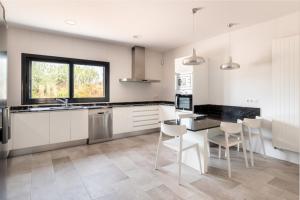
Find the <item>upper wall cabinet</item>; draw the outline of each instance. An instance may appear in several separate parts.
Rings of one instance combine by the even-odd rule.
[[[273,145],[276,147],[292,151],[299,152],[300,121],[300,47],[300,35],[277,39],[273,41],[272,52],[272,85],[273,89],[272,93],[273,105],[273,122],[272,120]]]

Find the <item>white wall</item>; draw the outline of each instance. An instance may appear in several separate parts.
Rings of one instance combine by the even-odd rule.
[[[271,121],[272,113],[272,78],[271,74],[272,66],[271,60],[272,44],[272,39],[297,34],[300,32],[300,13],[298,12],[284,17],[245,28],[232,32],[232,52],[233,60],[241,65],[241,69],[230,71],[223,71],[218,68],[224,61],[227,55],[228,34],[224,34],[202,41],[189,45],[178,48],[164,54],[165,64],[163,68],[164,74],[162,90],[161,95],[163,100],[172,100],[174,97],[174,77],[169,75],[174,73],[174,59],[180,57],[186,56],[192,54],[192,47],[195,47],[199,55],[203,56],[207,59],[209,71],[208,92],[208,103],[215,104],[241,106],[260,107],[262,116],[265,118],[264,125],[264,133],[268,155],[293,162],[299,163],[299,159],[298,154],[291,152],[276,150],[272,147]],[[246,99],[258,100],[251,103],[247,102]]]
[[[160,100],[160,83],[145,84],[133,83],[119,83],[118,78],[131,77],[131,47],[96,41],[93,40],[81,39],[63,35],[28,30],[14,27],[8,29],[8,52],[9,64],[8,101],[9,105],[21,105],[21,53],[27,53],[74,58],[104,61],[110,62],[110,102],[129,101]],[[161,54],[150,50],[146,50],[146,78],[157,79],[162,79]]]

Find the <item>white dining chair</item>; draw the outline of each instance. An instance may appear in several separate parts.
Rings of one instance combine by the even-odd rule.
[[[236,145],[241,143],[243,147],[243,150],[245,162],[246,167],[248,168],[248,164],[247,155],[245,148],[245,145],[243,133],[242,124],[238,123],[222,122],[221,121],[220,129],[225,133],[223,134],[214,136],[209,138],[209,142],[219,145],[219,157],[220,155],[220,147],[224,147],[226,150],[226,155],[228,167],[228,176],[231,177],[231,168],[230,157],[229,148]],[[235,136],[239,135],[239,137]]]
[[[183,119],[190,118],[194,119],[200,116],[200,115],[192,113],[183,113],[177,112],[176,115],[177,115],[177,119]],[[208,149],[208,157],[210,157],[210,147],[209,149],[210,145],[208,140],[207,144],[208,142],[207,147],[208,145],[207,151]]]
[[[200,174],[202,170],[201,168],[201,164],[200,151],[198,143],[185,140],[183,137],[184,133],[185,135],[187,131],[186,126],[182,125],[172,125],[164,124],[162,121],[161,126],[161,130],[158,143],[156,157],[155,165],[155,169],[158,169],[158,162],[161,146],[162,145],[163,145],[177,152],[178,172],[178,184],[181,184],[181,174],[182,156],[182,152],[189,149],[194,148],[195,148],[197,155],[199,163],[200,169]],[[163,141],[162,142],[162,138],[163,134],[170,136],[174,138]]]
[[[243,122],[242,120],[243,125],[247,128],[248,131],[245,131],[245,136],[244,134],[245,141],[248,141],[250,154],[251,166],[254,166],[253,149],[253,142],[255,138],[259,139],[261,144],[261,147],[263,151],[264,156],[265,158],[266,152],[265,154],[265,149],[262,132],[261,129],[262,118],[260,117],[256,117],[256,119],[244,118]],[[256,130],[258,131],[255,131]]]

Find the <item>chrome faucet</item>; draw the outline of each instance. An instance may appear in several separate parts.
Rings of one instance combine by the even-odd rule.
[[[66,108],[67,106],[68,108],[68,99],[62,99],[56,98],[58,99],[54,99],[57,101],[64,104]]]

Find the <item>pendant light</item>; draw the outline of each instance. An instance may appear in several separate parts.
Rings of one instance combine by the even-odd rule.
[[[196,55],[196,51],[193,47],[193,51],[192,56],[188,57],[183,59],[183,65],[199,65],[205,62],[204,58]],[[202,9],[202,7],[197,7],[199,8],[194,8],[192,9],[193,19],[193,37],[195,34],[195,15],[198,11]]]
[[[8,25],[6,19],[6,10],[2,2],[0,0],[0,6],[2,9],[2,16],[4,24],[6,27],[7,29],[8,27]]]
[[[231,49],[231,30],[230,32],[231,27],[236,26],[234,25],[238,25],[235,23],[230,23],[227,25],[229,29],[228,37],[229,35],[229,43],[228,52],[229,56],[227,61],[220,66],[220,69],[223,70],[231,70],[240,68],[240,65],[237,63],[232,62]]]

